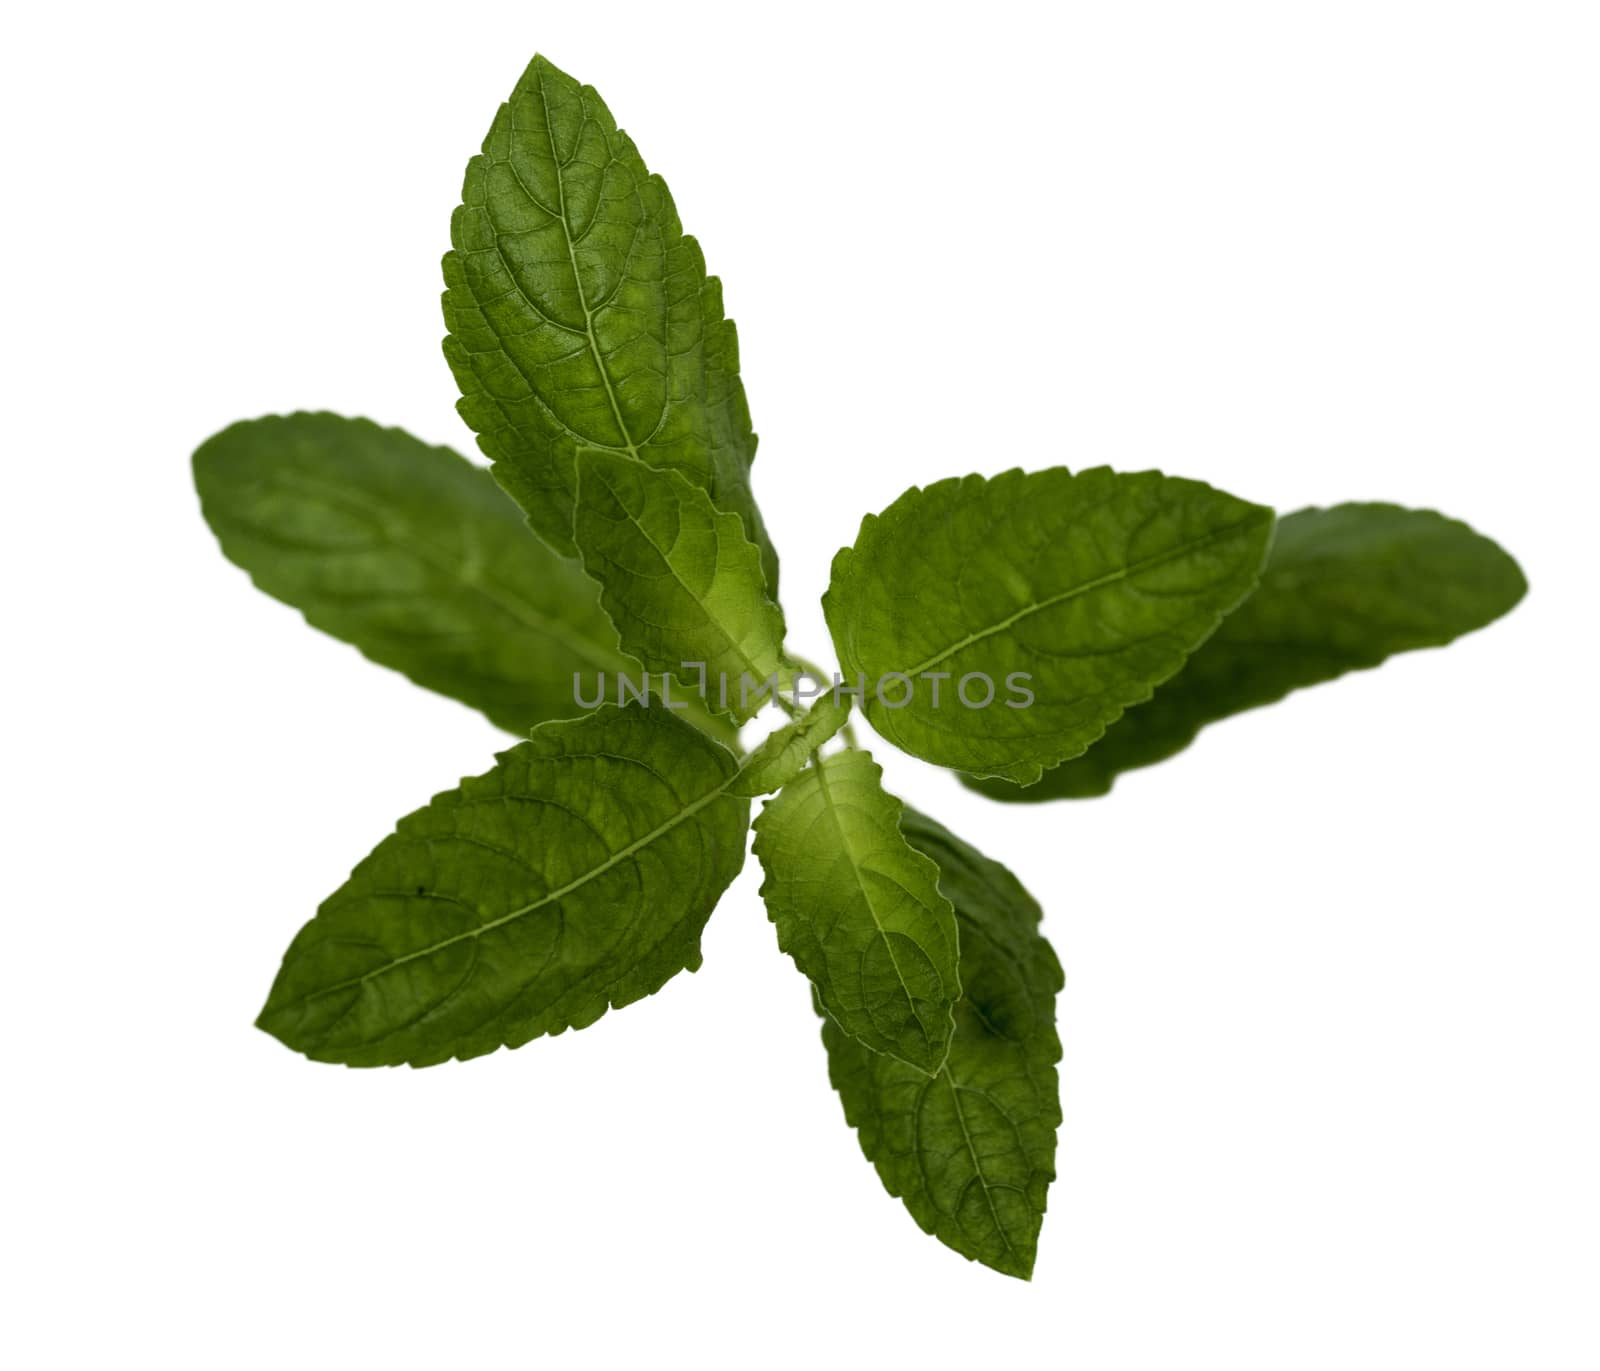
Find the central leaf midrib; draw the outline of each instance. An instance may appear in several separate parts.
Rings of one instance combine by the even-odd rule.
[[[608,856],[606,860],[556,890],[547,892],[538,899],[488,922],[389,960],[363,974],[310,992],[271,1010],[276,1013],[295,1008],[320,998],[359,986],[412,961],[429,956],[457,943],[482,936],[564,898],[640,851],[722,796],[737,775],[734,771],[713,789],[690,803],[650,832]]]
[[[846,827],[829,788],[826,765],[818,765],[816,772],[824,802],[849,862],[850,868],[859,892],[880,938],[884,945],[903,991],[913,1021],[930,1047],[932,1043],[924,1026],[915,1011],[915,1001],[887,932],[878,916],[870,894],[862,877],[860,866]],[[907,1063],[919,1070],[926,1069],[914,1063]]]
[[[626,452],[637,459],[639,454],[621,410],[618,398],[599,346],[594,327],[594,317],[585,294],[565,204],[563,167],[542,78],[537,83],[543,116],[544,130],[555,175],[558,214],[572,274],[575,293],[584,315],[585,334],[592,357],[606,394]],[[582,111],[581,117],[587,120],[587,111]]]
[[[964,1088],[956,1080],[953,1072],[946,1066],[942,1073],[950,1090],[953,1107],[962,1133],[964,1145],[973,1166],[974,1177],[983,1192],[995,1229],[1003,1244],[1009,1257],[1015,1262],[1017,1255],[1005,1226],[1001,1221],[988,1180],[983,1170],[982,1159],[977,1150],[966,1122],[959,1094]]]
[[[669,552],[658,543],[646,527],[641,516],[633,515],[603,471],[598,473],[612,497],[652,549],[656,551],[673,580],[690,600],[700,609],[705,621],[721,635],[728,648],[744,665],[754,677],[765,679],[759,667],[720,619],[712,614],[705,601],[680,575]],[[738,524],[738,516],[725,513],[712,505],[713,533],[717,546],[715,578],[722,570],[721,552],[724,546],[722,524],[729,518]],[[676,477],[691,491],[698,489],[673,468],[655,468],[635,457],[631,460],[645,470],[662,474],[669,483]],[[744,536],[741,525],[739,533],[743,545],[759,557],[759,550]],[[584,473],[580,471],[580,499]],[[678,679],[688,685],[688,679],[680,675]]]
[[[1026,606],[994,624],[970,634],[916,666],[905,668],[902,674],[916,676],[975,644],[1000,633],[1026,618],[1065,602],[1201,549],[1251,527],[1259,519],[1245,519],[1192,540],[1122,567]]]

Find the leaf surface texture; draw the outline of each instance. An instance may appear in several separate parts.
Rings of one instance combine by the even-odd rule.
[[[1004,1273],[1026,1279],[1031,1276],[1050,1183],[1055,1175],[1056,1134],[1061,1120],[1057,1072],[1061,1048],[1055,1025],[1055,997],[1064,984],[1060,964],[1039,931],[1039,907],[1007,869],[908,806],[901,819],[905,840],[938,865],[940,888],[953,903],[959,925],[962,994],[948,1059],[933,1079],[901,1062],[871,1051],[824,1012],[823,1036],[832,1080],[864,1152],[890,1193],[900,1198],[920,1226],[956,1251]]]
[[[721,282],[707,274],[698,242],[685,235],[666,184],[650,172],[597,93],[536,56],[495,118],[480,155],[471,159],[451,229],[453,250],[445,259],[446,355],[461,391],[460,411],[494,465],[495,474],[550,544],[569,555],[576,551],[572,523],[580,470],[589,451],[607,451],[681,473],[723,510],[735,514],[761,554],[767,592],[776,599],[778,564],[749,487],[756,444],[739,370],[737,332],[723,312]]]
[[[866,715],[881,736],[926,761],[1023,783],[1089,747],[1119,715],[1170,676],[1253,586],[1271,537],[1272,512],[1197,482],[1149,472],[1122,475],[1103,468],[1075,474],[1060,469],[948,480],[906,492],[880,515],[865,518],[855,544],[836,556],[824,609],[847,682],[867,682]],[[1031,704],[1008,683],[1026,675]]]
[[[745,719],[758,708],[754,696],[761,683],[780,673],[784,623],[780,609],[761,592],[759,556],[735,516],[717,510],[703,491],[673,471],[652,468],[631,459],[596,453],[587,460],[580,477],[575,526],[585,569],[602,585],[601,601],[619,631],[623,647],[653,671],[671,673],[694,692],[704,687],[707,706]]]
[[[193,465],[204,514],[227,557],[248,572],[259,588],[301,611],[310,623],[424,686],[473,706],[507,730],[523,734],[532,724],[581,712],[573,697],[573,673],[638,674],[639,666],[619,650],[616,631],[599,604],[597,587],[576,564],[558,556],[537,540],[487,472],[448,448],[430,446],[400,430],[325,413],[302,413],[237,423],[207,440],[196,452]]]
[[[662,708],[605,708],[583,718],[545,723],[482,776],[468,779],[401,821],[293,940],[258,1023],[309,1058],[361,1066],[432,1063],[474,1056],[595,1022],[602,1014],[654,992],[680,970],[699,967],[701,932],[720,895],[743,865],[749,802],[727,792],[737,767],[731,752]]]
[[[767,877],[761,889],[782,950],[790,954],[840,1028],[876,1052],[889,1054],[925,1077],[938,1069],[950,1047],[953,1007],[961,991],[954,910],[939,889],[935,864],[908,844],[898,827],[902,804],[881,787],[881,770],[866,752],[851,749],[813,762],[765,805],[755,825],[755,850]]]
[[[1395,654],[1446,644],[1507,614],[1527,591],[1516,562],[1493,541],[1436,512],[1378,503],[1351,503],[1330,508],[1302,510],[1282,517],[1260,585],[1150,700],[1128,711],[1088,752],[1047,772],[1036,785],[1022,787],[999,780],[964,779],[974,788],[999,800],[1030,801],[1105,795],[1120,773],[1166,759],[1187,747],[1206,724],[1280,699],[1295,690],[1378,665]]]

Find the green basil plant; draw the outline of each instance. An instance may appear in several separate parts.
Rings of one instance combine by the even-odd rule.
[[[1283,515],[1190,478],[1101,468],[957,476],[905,491],[835,556],[824,606],[839,670],[811,668],[786,647],[777,557],[751,490],[756,443],[721,290],[668,194],[596,93],[536,56],[468,164],[444,265],[445,354],[489,469],[369,420],[306,412],[237,423],[202,443],[193,460],[203,511],[226,556],[315,626],[522,737],[486,770],[403,817],[291,941],[258,1025],[309,1059],[352,1066],[437,1065],[588,1025],[700,965],[702,929],[744,861],[753,800],[764,796],[753,843],[778,944],[809,981],[832,1079],[864,1154],[921,1227],[964,1256],[1019,1278],[1032,1274],[1060,1124],[1054,999],[1064,983],[1034,900],[1009,870],[883,788],[879,765],[854,739],[855,712],[885,741],[1008,803],[1103,795],[1122,772],[1172,756],[1209,723],[1406,651],[1445,644],[1506,614],[1526,591],[1518,565],[1493,542],[1440,513],[1365,502]],[[738,728],[769,704],[787,720],[742,756]]]

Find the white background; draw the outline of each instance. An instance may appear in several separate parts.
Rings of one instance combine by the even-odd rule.
[[[1600,1364],[1594,728],[1600,241],[1596,10],[1585,4],[868,5],[60,5],[17,8],[4,35],[6,782],[4,1361],[38,1367],[908,1366],[1593,1368]],[[471,450],[439,350],[438,266],[466,159],[535,49],[603,91],[725,279],[761,443],[755,484],[783,557],[792,644],[827,656],[818,600],[833,550],[910,483],[1019,465],[1163,467],[1283,508],[1362,497],[1441,507],[1504,542],[1530,575],[1527,603],[1487,632],[1209,730],[1193,750],[1089,803],[1002,809],[880,746],[889,784],[1013,867],[1041,900],[1066,970],[1060,1169],[1031,1286],[971,1266],[920,1233],[862,1160],[830,1090],[805,987],[776,949],[750,865],[707,930],[704,971],[584,1032],[444,1069],[356,1072],[308,1064],[250,1026],[289,937],[399,815],[489,763],[500,734],[310,630],[219,557],[190,490],[188,452],[234,418],[307,406],[368,415]]]

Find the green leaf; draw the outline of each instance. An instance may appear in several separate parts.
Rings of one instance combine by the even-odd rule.
[[[1055,996],[1063,985],[1062,968],[1039,931],[1040,909],[1009,871],[908,806],[900,822],[906,840],[938,865],[940,890],[953,902],[959,926],[962,998],[956,1009],[956,1030],[944,1066],[934,1078],[864,1047],[824,1013],[823,1036],[831,1078],[863,1150],[891,1194],[899,1196],[920,1226],[956,1251],[1009,1275],[1030,1278],[1055,1160],[1056,1133],[1061,1121],[1056,1065],[1062,1052],[1055,1026]]]
[[[697,693],[704,687],[709,705],[746,719],[759,706],[740,690],[745,677],[753,689],[780,672],[784,623],[782,613],[762,592],[758,551],[747,539],[736,516],[715,510],[705,493],[674,471],[654,469],[630,458],[594,452],[586,460],[580,476],[575,524],[585,568],[602,585],[601,601],[621,634],[623,646],[652,670],[672,673]]]
[[[650,175],[631,139],[619,129],[597,93],[536,56],[497,115],[479,156],[472,158],[450,231],[454,250],[444,259],[446,355],[462,393],[459,409],[495,466],[495,474],[552,546],[571,555],[579,469],[594,449],[627,455],[652,466],[677,470],[705,491],[717,508],[737,515],[761,554],[768,593],[777,598],[778,565],[750,490],[749,470],[757,446],[739,373],[736,328],[723,314],[721,284],[707,275],[699,245],[685,234],[661,177]]]
[[[1060,469],[951,479],[905,493],[880,515],[865,518],[855,545],[837,554],[824,606],[847,682],[866,682],[865,714],[879,734],[925,761],[1025,783],[1090,746],[1125,708],[1149,697],[1252,588],[1272,535],[1272,512],[1195,482],[1154,473],[1118,474],[1103,467],[1074,475]]]
[[[585,712],[574,698],[574,676],[641,679],[642,668],[618,649],[616,630],[598,603],[597,587],[576,564],[558,557],[535,537],[486,471],[445,447],[430,447],[403,431],[331,414],[301,413],[238,423],[209,438],[194,454],[194,473],[205,516],[228,558],[249,573],[258,588],[301,611],[308,622],[424,686],[473,706],[509,732],[524,733],[535,723]],[[694,703],[690,718],[729,739],[732,731],[712,720]]]
[[[475,1056],[595,1022],[605,1011],[653,993],[680,970],[700,966],[700,934],[720,895],[743,865],[749,802],[728,792],[736,767],[732,753],[662,708],[605,708],[584,718],[543,723],[528,741],[500,755],[496,766],[401,820],[292,941],[258,1024],[312,1059],[358,1066],[425,1065]]]
[[[820,1001],[842,1029],[876,1052],[898,1059],[926,1078],[945,1061],[953,1026],[952,1011],[960,992],[956,923],[950,903],[939,891],[935,864],[909,847],[899,828],[901,802],[880,787],[881,770],[866,752],[851,750],[818,760],[788,783],[756,820],[754,849],[767,875],[761,890],[781,946],[815,985]]]
[[[1281,699],[1295,689],[1334,679],[1346,672],[1374,667],[1397,653],[1444,645],[1493,621],[1518,604],[1527,585],[1515,561],[1489,539],[1438,513],[1369,503],[1299,511],[1283,517],[1259,587],[1151,700],[1129,711],[1082,757],[1063,763],[1026,789],[1004,781],[964,778],[970,786],[998,799],[1024,801],[1104,795],[1122,771],[1156,763],[1186,748],[1205,724]]]
[[[734,793],[755,797],[779,790],[800,774],[816,750],[838,732],[849,717],[849,704],[834,702],[831,694],[823,694],[807,713],[775,731],[758,745],[743,761],[739,775],[732,787]]]

